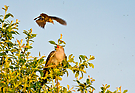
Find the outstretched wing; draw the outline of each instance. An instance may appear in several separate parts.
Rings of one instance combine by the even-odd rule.
[[[52,16],[48,16],[52,19],[55,20],[61,24],[63,25],[67,25],[66,21],[60,18]]]
[[[40,19],[36,20],[36,22],[40,27],[44,28],[46,23],[44,20]]]

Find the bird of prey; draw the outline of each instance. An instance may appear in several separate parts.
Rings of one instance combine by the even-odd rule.
[[[54,24],[53,20],[55,20],[61,24],[63,25],[67,25],[66,21],[60,18],[52,16],[48,16],[47,14],[41,13],[43,14],[39,14],[41,15],[37,17],[33,20],[36,20],[36,22],[40,27],[44,28],[46,24],[46,22],[49,22]]]
[[[57,45],[57,48],[56,46],[55,51],[52,51],[47,58],[46,61],[45,67],[43,71],[44,75],[42,76],[45,77],[49,72],[49,71],[47,67],[52,65],[53,66],[57,66],[62,63],[62,62],[66,57],[64,50],[65,49],[61,46]],[[42,81],[44,81],[46,84],[47,80],[47,79]]]

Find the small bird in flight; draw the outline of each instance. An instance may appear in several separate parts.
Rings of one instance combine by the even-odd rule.
[[[66,21],[60,18],[52,16],[48,16],[47,14],[41,13],[43,14],[39,14],[41,15],[37,17],[33,20],[36,20],[36,22],[40,27],[44,28],[46,24],[46,22],[49,22],[54,24],[53,20],[55,20],[61,24],[63,25],[67,25]]]

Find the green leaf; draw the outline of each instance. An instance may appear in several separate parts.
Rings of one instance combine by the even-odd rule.
[[[74,60],[75,59],[71,58],[67,61],[69,62],[73,62]]]
[[[61,82],[62,78],[61,77],[57,77],[59,81],[60,80]]]
[[[13,69],[13,66],[9,66],[9,68]]]
[[[68,71],[66,71],[67,73],[67,78],[68,76]]]
[[[41,56],[41,55],[39,51],[39,56]]]
[[[83,79],[83,73],[81,71],[82,77]]]
[[[12,17],[14,16],[10,13],[6,14],[6,15],[4,19],[6,19],[11,16]]]
[[[3,17],[3,15],[0,15],[0,17]]]
[[[75,75],[75,77],[79,76],[79,71],[77,71]]]
[[[68,58],[69,59],[74,55],[72,54],[70,54]]]
[[[82,61],[81,56],[80,58],[79,56],[80,62],[81,64]]]
[[[75,81],[79,84],[80,84],[80,81],[78,80]]]
[[[101,90],[105,91],[106,89],[103,87],[101,87]]]
[[[87,79],[86,82],[88,85],[90,83],[90,79]]]
[[[53,41],[49,41],[49,43],[56,45],[58,45]]]
[[[29,41],[34,42],[33,40],[29,40]]]
[[[65,47],[65,45],[60,45],[63,47]]]
[[[92,63],[88,63],[90,67],[94,68],[94,65]]]
[[[43,74],[43,70],[39,70],[41,77],[43,77],[44,73]]]
[[[63,89],[63,93],[67,93],[67,90],[64,86]]]
[[[105,88],[109,88],[111,86],[109,85]]]
[[[81,60],[85,60],[85,56],[84,55],[80,55],[80,57],[83,59]]]
[[[124,90],[123,93],[129,92],[128,91],[128,90]]]
[[[4,21],[3,22],[1,18],[0,21],[2,24]]]
[[[37,34],[32,34],[32,38],[36,37]]]
[[[0,53],[0,56],[6,55],[6,53]]]
[[[34,48],[31,46],[26,47],[29,49]]]
[[[25,30],[22,32],[27,35],[28,35],[28,32]]]
[[[9,24],[4,24],[3,27],[5,27]]]
[[[70,54],[68,58],[68,62],[74,62],[74,58],[73,54]]]

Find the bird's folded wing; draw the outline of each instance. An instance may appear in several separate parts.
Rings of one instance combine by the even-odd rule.
[[[52,16],[48,16],[52,19],[55,20],[61,24],[63,25],[67,25],[66,21],[60,18]]]
[[[48,69],[46,67],[48,67],[51,63],[53,56],[54,58],[55,52],[56,51],[52,51],[48,56],[46,60],[45,69],[44,67],[43,72],[44,73],[43,77],[45,77],[48,71]]]
[[[55,51],[52,51],[48,56],[46,60],[46,62],[45,67],[47,67],[50,63],[51,65],[52,58],[54,57],[55,53]]]
[[[37,22],[36,23],[43,28],[44,28],[44,27],[46,23],[44,20],[39,19],[35,21]]]

